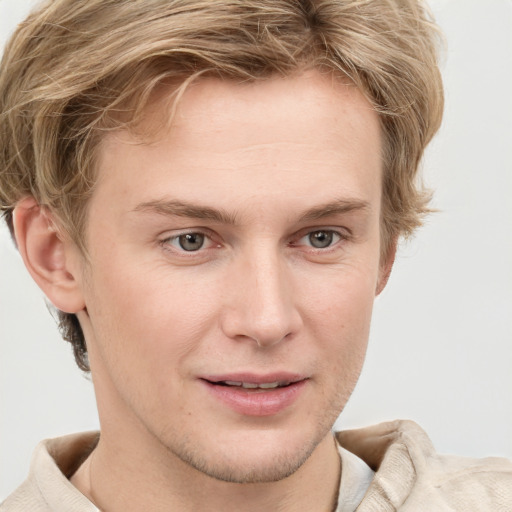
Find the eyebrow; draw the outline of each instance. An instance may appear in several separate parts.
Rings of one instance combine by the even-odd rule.
[[[177,216],[181,217],[208,220],[224,224],[233,225],[237,225],[237,214],[230,213],[224,210],[210,207],[197,205],[177,200],[155,200],[142,203],[135,207],[133,211],[139,212],[154,213],[166,216]],[[366,201],[355,199],[340,199],[313,207],[302,214],[299,219],[299,222],[305,222],[317,220],[331,216],[345,214],[350,212],[359,210],[366,211],[370,209],[370,204]]]
[[[299,218],[301,222],[319,220],[329,216],[345,214],[354,211],[370,211],[370,204],[369,202],[357,199],[341,199],[323,204],[312,208],[308,210]]]
[[[224,224],[235,225],[237,222],[236,214],[231,214],[223,210],[218,209],[205,206],[201,206],[176,200],[155,200],[142,203],[137,206],[133,211],[141,212],[154,213],[167,216],[174,216],[208,220]]]

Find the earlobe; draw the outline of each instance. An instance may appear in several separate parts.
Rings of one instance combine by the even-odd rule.
[[[59,234],[49,212],[31,197],[27,197],[19,202],[14,209],[14,230],[17,245],[25,265],[32,277],[53,305],[60,310],[69,313],[76,313],[85,307],[80,283],[77,279],[77,269],[70,269],[70,261],[71,243],[64,240]]]
[[[386,255],[382,257],[381,264],[380,262],[379,276],[376,289],[376,296],[380,294],[384,289],[389,279],[395,260],[398,243],[398,237],[394,237],[389,246],[386,252]]]

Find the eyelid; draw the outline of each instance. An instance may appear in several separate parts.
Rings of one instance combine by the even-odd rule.
[[[217,240],[219,237],[217,233],[208,228],[202,227],[186,228],[172,232],[166,232],[157,243],[165,250],[181,257],[192,258],[203,254],[210,249],[219,247],[223,244]],[[337,227],[327,226],[316,226],[302,229],[290,238],[289,247],[297,247],[301,246],[306,247],[312,252],[326,252],[336,249],[340,244],[348,240],[352,237],[352,233],[348,228],[336,226]],[[169,243],[178,239],[179,237],[188,234],[202,234],[208,241],[207,246],[201,248],[196,251],[187,251]],[[299,244],[298,242],[309,235],[320,231],[332,232],[339,238],[330,245],[324,248],[317,248],[309,244]]]
[[[215,236],[216,236],[214,232],[207,228],[197,227],[199,228],[189,228],[176,231],[171,234],[168,233],[159,240],[159,245],[161,245],[164,250],[188,257],[193,257],[194,254],[198,255],[213,247],[219,247],[220,243],[214,240]],[[177,240],[182,236],[187,235],[188,234],[198,234],[204,236],[208,243],[204,242],[207,246],[201,248],[196,251],[187,251],[181,248],[175,246],[170,243]]]
[[[302,230],[297,233],[292,239],[292,245],[299,245],[298,242],[303,239],[307,237],[313,233],[323,231],[332,233],[336,235],[339,239],[331,245],[325,248],[316,248],[308,244],[303,244],[305,245],[313,250],[318,251],[326,251],[335,247],[341,242],[345,241],[350,239],[352,234],[347,228],[333,227],[329,227],[319,226],[321,227],[307,228]]]

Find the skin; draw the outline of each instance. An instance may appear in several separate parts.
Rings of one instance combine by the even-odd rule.
[[[77,313],[86,336],[101,425],[101,440],[71,481],[102,510],[237,510],[331,510],[336,503],[340,469],[331,429],[356,384],[364,360],[373,303],[388,277],[393,255],[380,259],[381,160],[379,118],[355,87],[311,70],[292,77],[243,85],[206,78],[191,86],[183,96],[171,128],[165,130],[167,89],[160,91],[135,134],[123,131],[107,134],[100,148],[97,186],[90,202],[86,240],[89,253],[87,261],[66,237],[53,228],[51,216],[28,197],[14,212],[18,242],[27,267],[53,303],[62,310]],[[276,414],[253,416],[234,411],[206,390],[202,378],[235,371],[259,375],[291,371],[305,381],[296,401]],[[150,144],[140,140],[137,133],[159,133]],[[182,248],[186,233],[192,236],[194,251]]]

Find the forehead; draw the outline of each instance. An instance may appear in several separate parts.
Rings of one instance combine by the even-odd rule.
[[[321,172],[343,179],[347,196],[354,196],[358,189],[365,189],[380,181],[381,155],[381,141],[378,117],[371,105],[353,85],[317,71],[309,71],[293,77],[274,77],[266,80],[243,83],[210,78],[200,79],[187,88],[174,109],[172,103],[174,88],[161,88],[145,111],[143,119],[133,131],[122,130],[108,134],[100,146],[99,171],[100,188],[129,192],[130,187],[139,200],[153,200],[155,194],[169,187],[170,181],[175,183],[178,191],[186,189],[190,195],[207,181],[212,193],[225,194],[224,182],[232,180],[239,195],[260,190],[270,198],[274,193],[303,194],[303,186],[312,186]]]
[[[174,127],[175,136],[204,135],[204,144],[216,145],[210,125],[215,122],[216,133],[231,130],[234,122],[239,130],[230,134],[233,145],[246,145],[249,131],[253,139],[263,134],[265,139],[272,140],[285,121],[299,118],[324,123],[323,138],[328,134],[338,137],[339,133],[333,133],[332,128],[337,126],[341,130],[354,127],[354,137],[359,134],[358,128],[378,118],[372,106],[352,82],[330,71],[322,73],[318,70],[312,69],[286,77],[274,76],[266,79],[240,82],[234,80],[213,78],[198,78],[186,87],[162,85],[156,88],[140,122],[128,135],[144,142],[157,142],[159,134],[166,132],[166,128]],[[295,125],[295,135],[302,135],[305,141],[315,136],[306,123]],[[265,126],[263,133],[256,130],[262,122]],[[296,133],[301,128],[305,128],[301,134]]]

